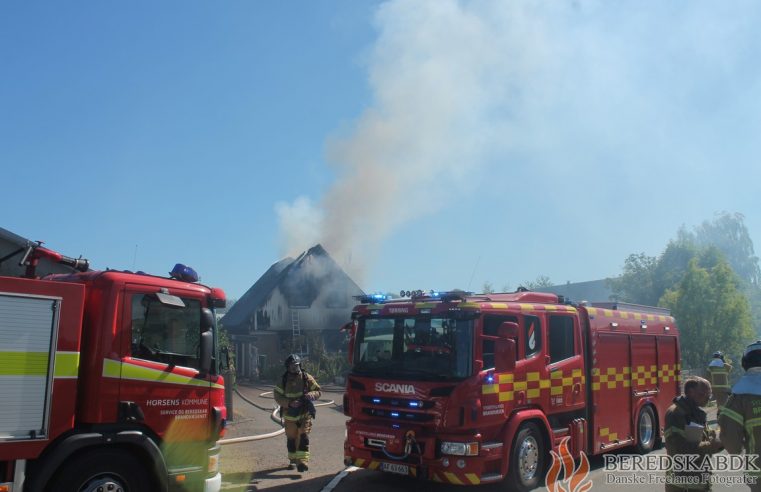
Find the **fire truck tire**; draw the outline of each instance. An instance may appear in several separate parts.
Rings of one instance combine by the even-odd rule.
[[[637,420],[637,441],[636,448],[638,453],[645,454],[653,450],[656,444],[658,431],[657,430],[658,425],[653,411],[651,407],[647,405],[641,408]]]
[[[114,449],[104,450],[100,449],[86,452],[69,461],[52,481],[54,491],[69,492],[95,492],[101,490],[120,490],[124,492],[139,492],[153,490],[155,487],[146,469],[134,455],[124,451]]]
[[[517,433],[512,446],[507,479],[508,489],[523,492],[536,488],[540,483],[544,469],[545,455],[545,448],[543,436],[536,424],[529,422],[522,425]]]

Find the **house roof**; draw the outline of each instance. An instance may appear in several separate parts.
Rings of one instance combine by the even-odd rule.
[[[608,285],[608,279],[601,279],[599,280],[562,284],[549,287],[534,289],[537,291],[555,293],[573,301],[578,302],[586,300],[591,302],[608,301],[613,292]]]
[[[320,288],[329,283],[338,282],[350,286],[351,290],[361,294],[362,290],[353,281],[330,256],[322,246],[318,244],[300,255],[295,259],[288,257],[281,260],[271,266],[254,284],[229,310],[222,319],[222,323],[227,326],[238,326],[250,320],[259,308],[264,305],[273,291],[278,287],[286,298],[290,306],[299,307],[309,307],[317,295]]]

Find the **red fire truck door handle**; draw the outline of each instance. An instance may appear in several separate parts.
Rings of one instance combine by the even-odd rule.
[[[576,394],[580,393],[581,389],[581,383],[575,383],[573,386],[573,393]]]

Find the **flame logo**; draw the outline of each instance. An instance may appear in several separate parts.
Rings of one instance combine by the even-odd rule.
[[[536,344],[535,335],[534,325],[532,324],[529,329],[529,342],[528,342],[530,350],[534,350],[536,348]]]
[[[588,479],[590,467],[588,459],[585,453],[581,452],[580,462],[578,468],[575,468],[574,460],[568,448],[569,437],[565,437],[561,442],[559,449],[560,453],[551,450],[552,459],[552,463],[546,475],[546,488],[548,492],[585,492],[591,489],[593,485],[592,481]],[[559,480],[562,467],[563,473],[563,480]]]

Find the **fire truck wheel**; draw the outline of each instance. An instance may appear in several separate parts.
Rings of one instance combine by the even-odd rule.
[[[644,406],[639,413],[637,421],[637,451],[641,454],[645,454],[653,450],[655,446],[657,435],[657,422],[653,411],[650,406]]]
[[[508,490],[527,491],[536,488],[540,482],[544,468],[545,455],[544,442],[539,428],[534,423],[527,423],[522,425],[514,440],[511,453],[507,481],[510,486]]]
[[[66,464],[64,468],[52,482],[55,491],[70,492],[94,492],[103,490],[129,492],[138,492],[152,490],[154,487],[145,469],[133,455],[119,450],[93,450],[78,456]]]

